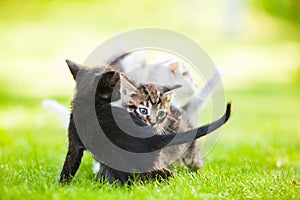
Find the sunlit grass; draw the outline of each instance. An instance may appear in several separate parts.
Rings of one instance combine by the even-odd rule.
[[[94,182],[91,166],[92,157],[86,152],[80,169],[73,182],[68,186],[61,187],[58,183],[58,177],[67,148],[66,133],[61,127],[55,116],[42,109],[39,104],[39,100],[33,96],[26,101],[22,102],[23,106],[15,105],[4,105],[0,112],[1,142],[0,157],[1,155],[0,177],[2,183],[0,193],[1,199],[37,199],[70,198],[74,199],[83,198],[89,199],[100,197],[105,199],[118,198],[208,198],[214,199],[219,198],[297,198],[300,191],[299,183],[300,179],[299,145],[300,134],[299,114],[300,106],[297,101],[300,95],[298,87],[293,84],[272,84],[262,83],[244,90],[231,90],[227,92],[228,98],[233,99],[233,117],[223,130],[222,137],[212,152],[206,159],[206,166],[197,172],[190,172],[179,168],[171,179],[160,183],[156,181],[144,184],[135,183],[130,187],[123,187]],[[288,107],[283,110],[279,105]],[[34,107],[31,102],[37,102]],[[65,101],[69,97],[63,97]]]

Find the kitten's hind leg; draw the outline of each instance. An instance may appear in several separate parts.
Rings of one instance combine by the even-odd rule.
[[[196,170],[203,167],[204,163],[199,147],[198,140],[194,141],[188,149],[184,156],[183,155],[183,160],[186,166],[191,169],[194,170]]]
[[[69,128],[68,132],[69,142],[68,150],[63,167],[60,175],[60,179],[59,182],[61,183],[65,183],[69,182],[76,173],[80,165],[82,156],[83,156],[83,152],[85,149],[77,133],[72,116],[72,113],[71,116]]]

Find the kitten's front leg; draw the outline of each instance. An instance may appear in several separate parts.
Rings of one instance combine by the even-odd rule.
[[[71,114],[70,118],[70,122],[68,132],[69,141],[68,152],[66,156],[64,164],[60,175],[60,179],[59,182],[62,183],[69,182],[76,173],[80,165],[82,156],[83,156],[83,152],[85,149],[77,133],[74,122],[72,114]]]

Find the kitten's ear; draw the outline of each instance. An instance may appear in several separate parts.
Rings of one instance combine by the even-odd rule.
[[[179,69],[179,62],[173,62],[168,65],[168,66],[171,72],[175,75]]]
[[[164,92],[163,90],[164,96],[164,97],[163,101],[168,102],[172,101],[171,100],[171,98],[175,90],[182,87],[182,85],[178,84],[174,85],[173,85],[166,87],[164,87]]]
[[[105,85],[109,86],[110,88],[114,88],[119,81],[120,79],[119,72],[114,70],[110,70],[106,71],[102,74],[101,79],[102,80],[104,80]]]
[[[109,80],[115,75],[116,71],[110,70],[105,72],[101,75],[104,76],[106,77],[104,78],[107,78]]]
[[[76,80],[76,76],[79,70],[85,68],[84,66],[76,63],[70,60],[66,60],[66,62],[69,68],[71,73],[72,73],[74,80]]]
[[[120,75],[120,90],[121,96],[128,97],[137,90],[137,86],[122,73]]]
[[[174,91],[175,90],[182,87],[183,86],[179,84],[175,84],[175,85],[166,86],[163,88],[163,92],[165,95],[173,93]]]

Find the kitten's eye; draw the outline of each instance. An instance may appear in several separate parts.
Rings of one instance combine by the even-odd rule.
[[[139,108],[139,112],[144,115],[147,115],[148,114],[148,110],[145,108]]]
[[[157,115],[159,117],[164,117],[165,113],[164,111],[159,111]]]

